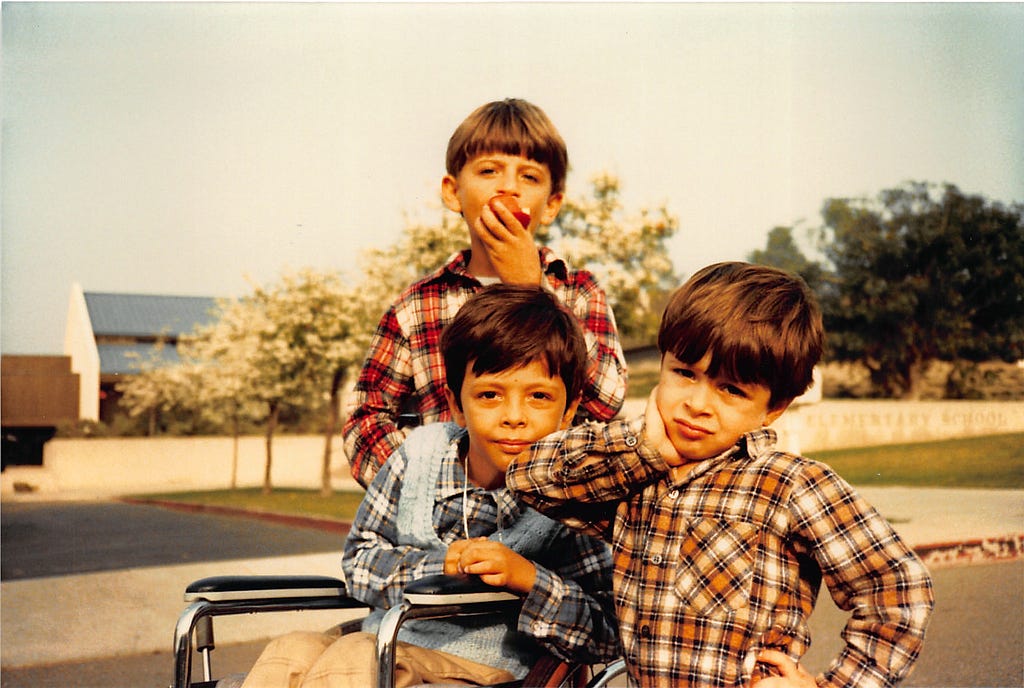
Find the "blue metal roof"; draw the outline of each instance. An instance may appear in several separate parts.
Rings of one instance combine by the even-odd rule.
[[[95,336],[157,337],[162,336],[175,339],[182,334],[191,332],[197,324],[208,324],[216,318],[211,313],[216,307],[216,298],[209,297],[171,296],[86,292],[84,296]],[[108,371],[101,365],[103,372]]]
[[[151,358],[157,350],[157,345],[152,343],[144,344],[97,344],[100,363],[100,370],[103,375],[118,374],[130,375],[140,373],[140,364],[154,365],[155,360]],[[171,345],[163,345],[159,352],[159,362],[156,367],[175,364],[180,360],[175,347]]]

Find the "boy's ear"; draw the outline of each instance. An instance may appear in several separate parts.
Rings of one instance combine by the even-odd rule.
[[[540,224],[551,224],[557,217],[564,199],[564,193],[552,193],[548,198],[543,212],[539,220]]]
[[[442,200],[445,206],[450,210],[458,214],[462,213],[461,204],[457,196],[458,188],[457,181],[454,176],[448,174],[442,179],[441,192]]]
[[[571,426],[576,414],[581,398],[582,397],[578,397],[570,403],[569,403],[559,425],[558,429],[563,430],[567,429]]]
[[[445,384],[444,390],[446,399],[455,422],[462,427],[466,427],[465,414],[459,407],[458,400],[452,390]]]
[[[782,415],[788,408],[792,401],[793,400],[785,400],[776,407],[768,411],[762,423],[762,427],[766,427],[770,425]]]

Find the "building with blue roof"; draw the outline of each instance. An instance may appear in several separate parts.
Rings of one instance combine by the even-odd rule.
[[[215,297],[157,295],[96,292],[83,292],[79,284],[73,284],[71,290],[65,339],[65,354],[71,357],[72,370],[80,376],[80,418],[106,421],[111,418],[120,397],[115,387],[124,377],[139,372],[141,362],[169,365],[179,362],[175,344],[182,335],[192,332],[196,326],[212,323],[216,319],[217,301]]]

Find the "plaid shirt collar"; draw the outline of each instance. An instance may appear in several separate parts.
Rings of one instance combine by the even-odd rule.
[[[677,479],[673,479],[671,472],[666,474],[664,479],[667,488],[680,487],[713,470],[717,470],[721,465],[734,461],[747,461],[761,456],[767,452],[775,451],[777,435],[773,429],[767,427],[754,431],[748,432],[741,436],[735,445],[719,455],[699,462],[690,470]]]
[[[465,433],[454,438],[447,451],[438,476],[437,491],[438,501],[445,501],[461,497],[467,483],[462,461],[459,457],[459,447]],[[506,524],[514,523],[523,513],[525,506],[515,498],[507,487],[502,487],[495,490],[487,490],[468,482],[467,496],[472,500],[487,499],[497,504],[501,513],[502,521]]]

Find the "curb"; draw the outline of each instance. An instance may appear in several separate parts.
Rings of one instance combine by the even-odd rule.
[[[915,545],[910,547],[922,560],[928,568],[941,568],[962,565],[973,565],[1017,560],[1024,557],[1024,533]],[[205,513],[255,519],[289,526],[323,530],[346,536],[351,526],[350,522],[324,517],[304,516],[239,508],[179,502],[168,500],[153,500],[123,497],[117,501],[134,504],[151,505],[184,512]]]
[[[346,536],[350,529],[351,524],[346,521],[324,517],[320,517],[285,514],[233,507],[198,504],[165,500],[155,500],[126,497],[120,497],[115,500],[125,503],[140,505],[151,505],[182,512],[201,513],[247,518],[285,525],[326,531]]]
[[[928,568],[941,568],[954,566],[1012,561],[1024,557],[1024,534],[1009,535],[914,546],[913,549]]]

